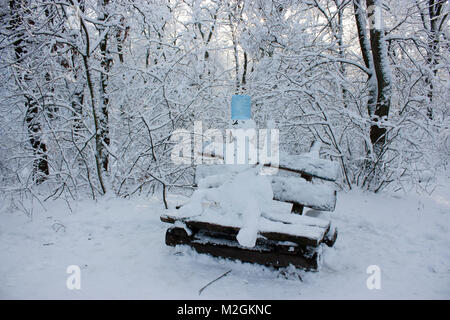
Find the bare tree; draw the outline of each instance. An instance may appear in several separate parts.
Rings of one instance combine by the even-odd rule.
[[[100,64],[101,68],[100,75],[100,98],[99,141],[97,148],[102,168],[106,172],[108,172],[108,165],[109,161],[107,148],[110,146],[109,125],[109,101],[108,90],[109,74],[113,60],[113,59],[108,47],[109,32],[109,28],[102,25],[108,20],[109,16],[108,8],[109,0],[102,0],[99,9],[98,7],[99,12],[98,21],[99,21],[98,28],[100,40],[99,46],[100,50],[101,60]]]
[[[33,71],[28,64],[30,59],[29,58],[37,44],[26,36],[26,31],[27,25],[34,25],[33,19],[30,15],[29,3],[25,0],[10,0],[9,5],[11,18],[10,21],[10,29],[14,37],[13,47],[14,45],[15,59],[16,81],[23,94],[25,109],[25,121],[27,126],[30,143],[34,154],[33,167],[33,173],[36,183],[43,183],[49,174],[49,168],[46,143],[42,140],[42,126],[39,118],[42,111],[42,106],[37,98],[37,94],[33,86]]]
[[[416,0],[416,5],[418,8],[422,23],[424,28],[427,32],[428,36],[426,61],[430,69],[425,81],[428,85],[428,96],[430,103],[427,107],[427,114],[430,119],[433,119],[433,111],[432,107],[433,97],[433,78],[437,76],[440,51],[440,47],[441,43],[440,38],[444,35],[443,32],[448,15],[448,11],[444,9],[449,1],[443,0],[431,0],[427,1],[425,9],[421,7],[420,3]]]
[[[376,123],[371,126],[370,132],[370,136],[374,151],[377,156],[380,156],[383,147],[386,141],[386,129],[381,123],[388,118],[391,101],[392,93],[391,77],[384,33],[384,23],[382,17],[382,1],[378,0],[366,0],[369,21],[370,39],[371,48],[374,70],[376,75],[378,92],[377,97],[377,101],[372,120]]]

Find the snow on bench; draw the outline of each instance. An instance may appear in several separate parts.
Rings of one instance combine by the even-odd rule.
[[[223,178],[229,177],[234,174],[241,172],[251,167],[251,165],[246,165],[224,164],[212,164],[210,165],[198,165],[195,170],[194,183],[196,186],[202,180],[209,177],[216,176],[216,178],[212,178],[223,182]]]
[[[326,185],[316,184],[312,184],[300,178],[292,177],[276,177],[272,177],[272,187],[274,195],[274,200],[282,201],[305,206],[318,210],[329,211],[333,211],[336,204],[336,191]]]
[[[318,184],[313,184],[299,177],[282,177],[272,176],[272,187],[275,200],[291,203],[298,206],[305,206],[313,209],[327,211],[333,211],[336,203],[336,191],[326,185]],[[220,186],[224,181],[228,180],[231,176],[249,168],[249,165],[201,165],[197,167],[194,182],[197,186],[202,187],[211,188]]]
[[[280,154],[280,160],[279,169],[295,172],[304,175],[318,178],[329,181],[335,181],[339,176],[339,164],[333,161],[322,159],[314,157],[311,153],[305,153],[307,154],[296,155]]]
[[[270,213],[263,212],[262,216],[269,220],[281,222],[285,224],[300,224],[310,226],[320,227],[326,229],[330,229],[330,222],[331,221],[315,217],[311,217],[302,215],[291,214],[281,213],[274,213],[270,212]]]
[[[276,241],[286,241],[305,246],[318,246],[324,239],[325,235],[329,230],[329,222],[321,219],[310,217],[309,221],[301,219],[297,220],[293,219],[288,223],[283,222],[283,216],[276,221],[278,214],[269,219],[263,216],[260,220],[258,226],[258,231],[259,237]],[[175,223],[179,221],[185,224],[189,229],[196,230],[207,230],[235,236],[243,226],[239,220],[232,220],[220,215],[203,215],[187,217],[182,217],[175,214],[173,215],[162,215],[160,218],[162,222],[171,223]],[[314,223],[315,218],[318,220]]]
[[[337,237],[337,231],[328,220],[301,215],[305,206],[318,210],[333,211],[336,204],[336,191],[328,185],[311,180],[315,178],[334,182],[338,177],[339,170],[337,163],[319,158],[320,143],[314,143],[309,153],[301,155],[281,155],[278,167],[282,171],[276,176],[267,176],[261,175],[257,164],[252,165],[216,164],[197,166],[194,178],[196,189],[189,202],[170,213],[160,217],[161,221],[174,224],[166,233],[166,244],[172,246],[187,244],[200,253],[206,253],[215,256],[280,267],[292,265],[309,270],[317,270],[320,259],[322,243],[333,247]],[[285,176],[287,172],[293,172],[298,174]],[[263,164],[268,167],[276,164]]]
[[[310,178],[314,177],[328,181],[336,181],[339,176],[339,166],[338,162],[318,158],[314,156],[314,153],[305,153],[307,154],[296,155],[280,154],[280,161],[279,165],[268,163],[264,166],[278,166],[278,169],[297,173],[306,178]],[[197,166],[194,179],[194,183],[197,184],[200,180],[212,175],[223,174],[235,174],[252,166],[250,165],[218,164],[213,164],[211,165],[201,165]]]

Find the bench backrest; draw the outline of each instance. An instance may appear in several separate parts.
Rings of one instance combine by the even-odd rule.
[[[319,158],[320,144],[314,142],[309,153],[298,155],[281,154],[278,167],[281,171],[293,173],[296,175],[286,176],[276,175],[271,177],[274,196],[274,200],[293,203],[292,212],[302,214],[304,207],[325,211],[334,211],[336,202],[336,191],[328,185],[324,184],[316,184],[312,182],[313,178],[320,180],[331,181],[335,181],[339,175],[339,166],[337,162],[332,161]],[[249,167],[249,165],[232,165],[217,164],[213,165],[201,165],[197,166],[194,178],[194,184],[197,185],[199,181],[209,176],[221,174],[221,175],[237,173]],[[272,166],[268,162],[267,166]]]

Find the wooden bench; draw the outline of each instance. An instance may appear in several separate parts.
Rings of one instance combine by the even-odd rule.
[[[336,203],[336,191],[328,185],[321,183],[315,183],[315,180],[335,181],[338,177],[338,165],[334,162],[318,158],[319,147],[315,144],[312,148],[310,153],[302,155],[284,155],[280,156],[279,173],[271,178],[272,188],[275,200],[292,204],[291,213],[263,212],[260,218],[258,228],[258,236],[255,246],[250,248],[240,245],[236,238],[239,231],[243,226],[237,221],[232,223],[219,215],[215,217],[198,215],[186,217],[179,216],[175,213],[162,215],[160,221],[175,224],[166,231],[166,245],[173,246],[185,244],[190,246],[200,253],[207,253],[214,256],[234,259],[276,267],[286,267],[290,265],[308,270],[318,270],[322,244],[332,246],[337,238],[337,229],[332,227],[330,220],[302,215],[304,207],[325,211],[333,211]],[[240,170],[237,166],[215,165],[202,165],[197,167],[194,182],[195,186],[209,176],[227,173]]]

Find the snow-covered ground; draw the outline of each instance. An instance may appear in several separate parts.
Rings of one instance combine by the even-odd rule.
[[[62,201],[47,203],[47,212],[37,207],[31,220],[22,214],[3,209],[0,215],[0,299],[104,299],[347,299],[414,299],[425,298],[450,299],[450,194],[448,185],[440,185],[431,196],[411,194],[371,194],[356,190],[339,193],[336,210],[330,215],[340,232],[334,248],[325,248],[323,266],[319,272],[301,272],[302,282],[293,276],[284,276],[270,268],[200,255],[185,247],[167,247],[164,243],[166,224],[160,222],[159,217],[164,211],[161,202],[156,199],[103,199],[97,202],[89,201],[79,202],[71,213]],[[67,275],[66,270],[69,265],[78,265],[81,269],[81,290],[68,290],[66,286]],[[366,285],[367,267],[375,264],[381,269],[381,290],[369,290]],[[233,270],[228,275],[209,286],[199,295],[199,289],[228,270]],[[172,199],[172,203],[181,199]]]

